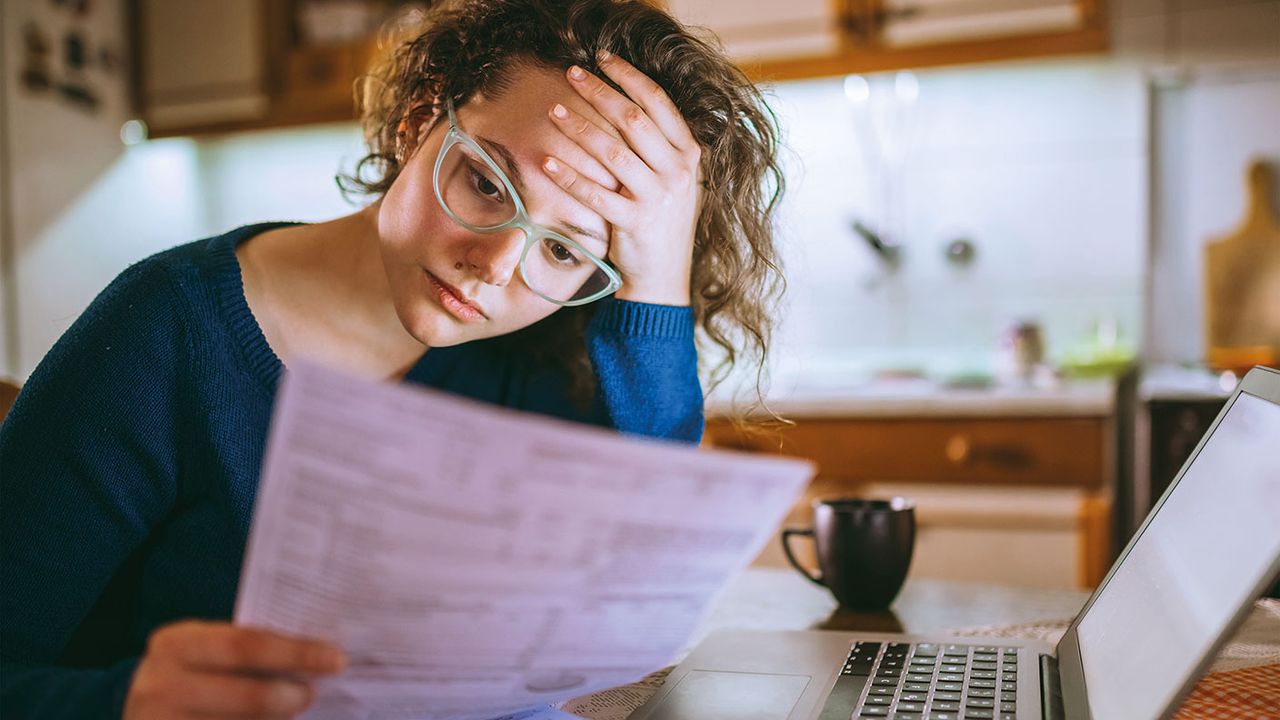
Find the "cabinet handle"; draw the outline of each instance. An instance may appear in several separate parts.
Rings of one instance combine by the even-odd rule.
[[[947,458],[953,465],[963,465],[970,461],[972,454],[972,444],[969,438],[964,435],[954,435],[946,442],[944,451]]]

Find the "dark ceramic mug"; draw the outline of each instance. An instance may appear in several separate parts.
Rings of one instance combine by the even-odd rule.
[[[882,610],[888,607],[900,591],[910,565],[914,545],[915,531],[914,503],[904,498],[896,497],[890,500],[873,500],[845,498],[813,501],[814,526],[810,528],[788,528],[783,530],[781,538],[784,551],[791,564],[809,580],[830,590],[842,606],[859,610]],[[814,539],[819,568],[816,574],[801,565],[791,550],[791,536],[806,536]]]

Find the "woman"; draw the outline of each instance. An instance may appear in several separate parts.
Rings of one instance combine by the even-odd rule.
[[[611,0],[482,0],[436,13],[366,84],[364,123],[370,152],[345,187],[372,193],[374,202],[352,215],[316,225],[260,224],[161,253],[128,269],[102,293],[35,371],[0,433],[3,549],[3,705],[7,716],[249,717],[294,715],[307,705],[311,678],[341,669],[339,648],[229,625],[276,381],[287,364],[302,357],[369,377],[414,382],[513,407],[658,437],[697,442],[703,425],[694,336],[698,329],[733,363],[739,341],[759,362],[768,339],[768,303],[778,284],[769,218],[781,188],[772,116],[753,87],[718,53],[646,3]]]

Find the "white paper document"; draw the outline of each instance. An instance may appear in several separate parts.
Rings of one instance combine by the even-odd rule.
[[[669,663],[685,644],[728,579],[755,556],[800,494],[814,471],[807,462],[699,449],[676,443],[644,439],[480,404],[417,387],[370,382],[299,363],[284,376],[277,399],[234,616],[239,624],[334,641],[347,652],[348,668],[341,676],[320,681],[308,719],[484,719],[540,707],[635,680]]]

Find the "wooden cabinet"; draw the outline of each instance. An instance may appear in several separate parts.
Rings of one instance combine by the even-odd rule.
[[[148,125],[159,135],[175,129],[241,123],[250,124],[266,120],[270,107],[269,71],[265,15],[261,0],[135,0],[130,10],[135,50],[135,98]]]
[[[818,462],[821,475],[859,482],[885,481],[954,484],[1060,485],[1099,488],[1106,477],[1103,454],[1107,425],[1102,418],[951,418],[799,419],[796,425],[776,433],[743,432],[716,420],[708,423],[707,436],[714,445],[756,450],[775,449],[785,454],[811,458]]]
[[[913,574],[925,577],[1032,585],[1092,587],[1102,580],[1113,559],[1111,520],[1114,456],[1113,425],[1110,417],[983,417],[795,417],[795,425],[771,432],[743,431],[724,420],[708,420],[705,442],[713,446],[805,457],[818,464],[818,476],[786,521],[794,525],[808,525],[812,500],[823,497],[904,495],[916,500],[918,528]],[[781,554],[771,545],[757,562],[768,565],[783,565]]]
[[[355,119],[354,85],[378,50],[373,32],[341,41],[308,42],[298,28],[302,0],[130,0],[137,71],[135,86],[138,106],[154,137],[208,133]],[[1108,45],[1101,0],[975,0],[963,3],[917,0],[655,0],[685,22],[710,29],[752,78],[770,81],[1074,53],[1103,51]],[[1035,20],[1034,12],[1047,9],[1061,17]],[[966,15],[947,15],[957,7],[973,10]],[[401,3],[389,2],[392,13]]]
[[[665,4],[682,22],[708,28],[754,79],[780,80],[1103,51],[1108,47],[1103,0],[974,0],[962,3],[933,0],[798,0],[782,3],[771,0],[666,0]]]
[[[216,3],[205,0],[133,0],[131,21],[138,67],[135,75],[136,101],[153,137],[212,133],[357,119],[355,82],[370,66],[378,46],[373,30],[342,40],[308,41],[300,28],[301,0],[228,0]],[[394,13],[398,3],[386,3],[385,13]]]

